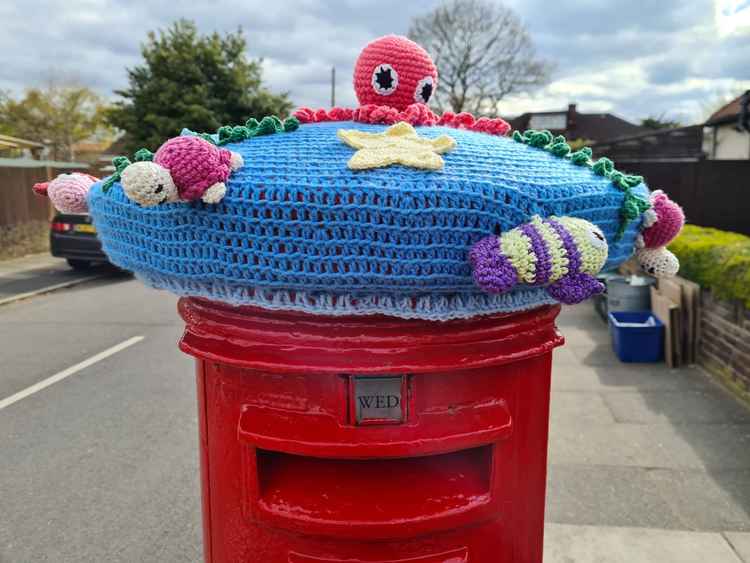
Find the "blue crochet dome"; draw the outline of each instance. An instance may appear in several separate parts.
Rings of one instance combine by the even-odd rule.
[[[546,151],[503,137],[439,126],[415,128],[422,137],[451,136],[457,147],[443,155],[445,166],[438,172],[397,166],[354,172],[346,166],[354,151],[337,138],[339,128],[379,132],[387,127],[353,122],[328,122],[303,125],[295,132],[262,136],[225,146],[243,156],[245,165],[230,176],[224,200],[217,204],[179,202],[144,209],[126,198],[118,182],[106,194],[99,183],[89,194],[90,210],[105,251],[114,263],[137,274],[148,283],[184,295],[202,296],[232,303],[337,314],[382,313],[406,317],[445,319],[492,312],[524,309],[553,302],[543,289],[522,286],[507,294],[487,295],[475,285],[467,257],[471,245],[484,237],[514,228],[536,215],[578,216],[599,226],[610,245],[607,267],[614,267],[631,256],[641,220],[631,221],[621,236],[617,236],[625,194],[607,178]],[[649,190],[642,183],[631,191],[646,199]]]

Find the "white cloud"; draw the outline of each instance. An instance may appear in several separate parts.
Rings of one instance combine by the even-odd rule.
[[[26,0],[0,2],[0,88],[21,92],[26,87],[39,85],[51,74],[75,78],[108,96],[128,83],[125,69],[140,62],[140,46],[148,31],[166,27],[177,16],[195,20],[201,32],[245,30],[250,57],[264,57],[265,83],[274,90],[288,91],[296,105],[325,106],[330,103],[330,66],[337,69],[337,104],[355,105],[350,75],[358,52],[369,40],[386,33],[406,33],[412,16],[425,12],[438,1],[405,2],[401,0],[214,0],[210,2],[182,3],[134,0]],[[750,65],[746,62],[750,46],[750,26],[736,25],[729,31],[716,9],[735,9],[733,22],[743,22],[744,12],[750,13],[747,0],[622,0],[592,1],[505,0],[525,21],[541,56],[558,64],[551,84],[537,91],[502,101],[503,114],[516,114],[524,111],[565,109],[568,103],[578,102],[580,112],[610,111],[634,120],[660,114],[690,122],[700,119],[705,99],[750,83]]]
[[[750,3],[746,0],[715,0],[715,20],[718,31],[721,36],[727,36],[736,33],[750,30]]]

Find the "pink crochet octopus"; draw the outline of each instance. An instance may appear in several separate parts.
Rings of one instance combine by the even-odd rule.
[[[636,257],[642,269],[647,273],[657,278],[675,276],[679,269],[679,260],[665,247],[678,236],[685,222],[684,212],[680,206],[674,202],[661,190],[656,190],[650,194],[651,209],[647,210],[644,215],[644,222],[645,228],[636,243],[637,247]]]
[[[185,135],[170,139],[160,146],[154,155],[153,161],[144,161],[132,163],[122,172],[121,183],[126,196],[143,206],[150,206],[173,201],[195,201],[200,199],[206,203],[219,203],[226,193],[226,182],[232,172],[243,165],[243,158],[238,154],[217,146],[198,137]]]
[[[55,209],[62,213],[83,214],[88,213],[87,195],[92,185],[100,179],[85,173],[74,172],[59,175],[51,181],[38,183],[33,186],[33,191],[38,195],[49,198]]]

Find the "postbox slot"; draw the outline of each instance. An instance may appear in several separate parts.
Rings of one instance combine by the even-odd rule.
[[[391,535],[395,527],[407,532],[413,523],[425,530],[443,529],[462,524],[462,515],[473,514],[492,502],[491,490],[493,446],[483,446],[456,452],[418,457],[364,460],[360,459],[320,458],[257,449],[258,495],[258,510],[278,523],[283,520],[291,529],[310,531],[311,526],[320,528],[319,533],[353,533],[356,529],[375,531],[380,529]]]
[[[443,409],[419,412],[413,424],[374,426],[342,425],[332,414],[324,412],[300,412],[255,405],[243,405],[237,433],[239,442],[261,449],[305,456],[346,459],[379,457],[384,458],[412,457],[445,453],[493,443],[509,438],[513,431],[513,421],[508,403],[502,398],[472,405],[468,408]]]

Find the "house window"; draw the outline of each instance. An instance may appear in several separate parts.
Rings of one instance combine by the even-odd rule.
[[[532,114],[529,123],[529,128],[537,130],[545,129],[554,130],[565,130],[567,126],[567,117],[566,113],[555,113],[553,114]]]

